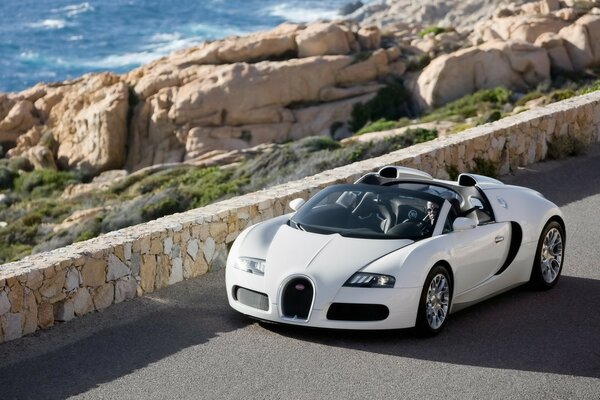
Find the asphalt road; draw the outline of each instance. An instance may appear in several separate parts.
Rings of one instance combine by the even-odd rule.
[[[106,310],[0,346],[0,399],[66,398],[113,399],[143,398],[160,399],[308,399],[423,398],[498,399],[521,398],[600,399],[600,146],[593,146],[586,156],[538,164],[503,180],[535,188],[560,205],[566,216],[568,234],[565,266],[559,283],[552,291],[540,292],[519,288],[453,315],[444,333],[432,339],[417,339],[410,331],[354,332],[302,329],[256,323],[230,310],[226,304],[223,271],[169,287],[150,296],[119,304]]]

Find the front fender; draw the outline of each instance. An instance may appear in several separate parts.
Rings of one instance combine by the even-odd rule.
[[[441,261],[449,262],[450,254],[447,234],[434,237],[419,241],[405,247],[387,255],[373,262],[363,269],[364,272],[378,273],[391,275],[396,278],[395,288],[409,288],[422,287],[427,276],[432,267]]]

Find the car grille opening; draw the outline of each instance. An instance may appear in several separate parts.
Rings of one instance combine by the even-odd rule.
[[[309,280],[305,278],[294,278],[287,283],[282,292],[281,301],[282,313],[284,317],[305,320],[307,320],[309,315],[312,304],[314,292],[313,286]]]
[[[333,303],[329,308],[327,315],[327,319],[331,320],[350,321],[380,321],[386,319],[389,315],[389,310],[387,306],[376,304],[364,304],[342,303]]]
[[[269,303],[268,296],[265,294],[236,286],[234,289],[234,299],[245,305],[265,311],[268,311],[269,307]]]

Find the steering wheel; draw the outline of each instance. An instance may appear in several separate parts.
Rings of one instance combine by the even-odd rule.
[[[412,222],[418,225],[421,225],[422,221],[419,217],[419,213],[417,209],[413,207],[410,207],[407,214],[408,218],[403,221],[403,223],[408,222]]]

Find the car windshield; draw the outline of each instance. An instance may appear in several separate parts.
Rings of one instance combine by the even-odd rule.
[[[406,239],[419,240],[432,235],[444,199],[433,194],[411,189],[360,184],[331,186],[319,192],[300,208],[290,220],[289,225],[294,228],[311,232],[325,234],[337,233],[343,236],[352,237],[380,239]]]

